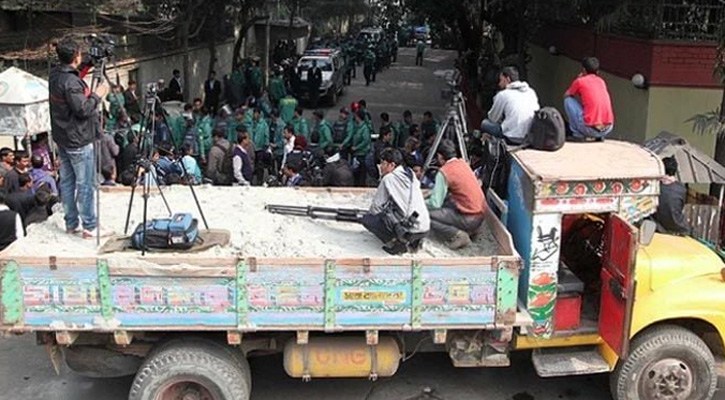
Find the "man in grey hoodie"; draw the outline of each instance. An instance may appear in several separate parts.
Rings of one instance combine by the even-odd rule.
[[[389,148],[382,151],[380,155],[380,170],[382,178],[375,194],[369,212],[361,218],[363,226],[378,237],[384,244],[383,249],[390,254],[395,255],[404,253],[409,250],[417,252],[430,228],[430,219],[420,187],[420,183],[411,169],[405,167],[402,153],[398,149]],[[391,217],[391,211],[396,217]]]
[[[481,123],[481,131],[496,137],[505,139],[507,143],[516,145],[522,143],[528,134],[535,113],[540,107],[536,92],[525,82],[520,81],[518,69],[514,66],[507,66],[500,72],[498,85],[501,90],[494,96],[492,107],[488,113],[488,118]]]

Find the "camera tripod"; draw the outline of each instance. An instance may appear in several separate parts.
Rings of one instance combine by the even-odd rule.
[[[143,235],[143,242],[141,247],[142,255],[145,255],[146,250],[148,211],[148,200],[151,189],[151,181],[153,180],[171,218],[172,211],[160,185],[158,174],[154,174],[155,164],[151,161],[154,153],[153,143],[156,125],[155,115],[158,107],[165,121],[164,111],[160,107],[160,100],[156,92],[155,86],[150,86],[145,96],[144,111],[140,122],[139,139],[139,155],[134,163],[134,178],[125,222],[124,235],[128,234],[130,219],[135,193],[139,180],[143,181],[143,219],[142,223]],[[206,219],[193,186],[190,182],[186,182],[189,188],[205,227],[209,229]],[[189,176],[183,161],[179,163],[185,176]]]
[[[467,131],[465,108],[465,99],[460,91],[456,91],[453,95],[452,101],[448,108],[445,122],[439,129],[437,133],[433,144],[426,158],[423,168],[424,173],[428,171],[442,140],[447,139],[454,140],[458,146],[460,154],[464,161],[469,162],[465,139]]]

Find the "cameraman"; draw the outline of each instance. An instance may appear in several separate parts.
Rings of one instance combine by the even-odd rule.
[[[93,94],[82,79],[87,69],[81,74],[78,69],[81,64],[81,50],[79,44],[70,38],[66,38],[57,43],[56,50],[60,63],[51,70],[49,77],[50,107],[52,136],[58,147],[60,162],[60,189],[65,216],[66,231],[72,235],[79,231],[79,208],[84,238],[93,238],[98,228],[94,205],[95,165],[94,158],[94,142],[100,131],[101,124],[98,106],[109,90],[108,83],[101,81]]]

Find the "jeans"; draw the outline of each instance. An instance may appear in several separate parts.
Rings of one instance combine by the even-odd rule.
[[[451,240],[460,230],[470,235],[476,233],[484,221],[484,215],[465,215],[458,212],[454,205],[447,203],[442,208],[430,210],[431,231],[439,235],[445,240]]]
[[[564,107],[569,123],[570,128],[574,137],[581,138],[587,137],[594,138],[603,138],[613,131],[613,124],[601,131],[585,124],[584,119],[584,112],[583,107],[579,100],[571,96],[567,96],[564,101]]]
[[[388,228],[382,218],[382,212],[377,214],[364,214],[360,221],[367,230],[372,233],[385,244],[387,244],[397,237],[396,236],[395,232]],[[405,233],[405,240],[407,243],[411,243],[422,240],[427,236],[427,232],[413,233]]]
[[[423,53],[419,52],[416,53],[416,58],[415,65],[418,66],[422,66],[423,64]]]
[[[491,135],[493,137],[500,139],[504,139],[507,144],[512,145],[519,145],[523,143],[525,139],[517,138],[511,138],[507,137],[503,134],[502,127],[500,123],[493,122],[487,119],[484,119],[481,124],[480,130],[483,133]]]
[[[94,206],[94,193],[96,181],[96,173],[94,151],[94,145],[92,143],[79,148],[67,148],[59,147],[60,167],[60,192],[65,215],[66,230],[76,230],[79,225],[79,208],[80,210],[80,219],[85,230],[94,230],[97,226],[97,219]]]

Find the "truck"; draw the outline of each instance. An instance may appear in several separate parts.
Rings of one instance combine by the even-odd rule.
[[[248,357],[283,352],[283,367],[289,376],[304,380],[343,377],[375,379],[394,375],[403,355],[421,351],[445,351],[455,367],[506,367],[513,351],[530,351],[534,367],[541,377],[609,373],[614,400],[654,399],[711,400],[717,383],[714,355],[722,355],[725,314],[723,262],[709,247],[691,238],[654,233],[643,219],[655,211],[664,167],[654,154],[636,144],[608,141],[600,143],[568,143],[558,152],[523,150],[512,153],[507,193],[489,192],[485,224],[497,244],[495,253],[469,257],[434,258],[416,255],[381,258],[258,258],[251,254],[233,257],[149,255],[120,264],[109,262],[109,257],[57,257],[51,254],[24,255],[11,246],[0,254],[0,331],[16,334],[35,333],[56,367],[64,360],[73,371],[98,378],[136,374],[128,399],[248,399],[252,385]]]

